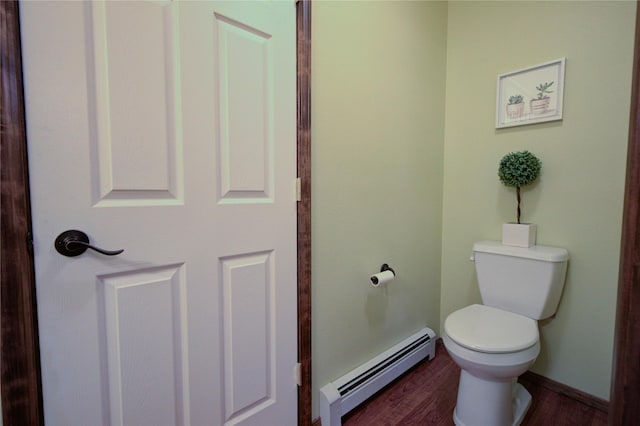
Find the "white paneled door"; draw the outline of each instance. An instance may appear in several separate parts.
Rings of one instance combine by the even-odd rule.
[[[21,2],[21,16],[40,345],[46,425],[76,426],[113,425],[235,425],[285,426],[297,424],[297,390],[294,374],[297,358],[295,177],[296,145],[295,5],[293,1],[161,1]],[[72,258],[59,253],[53,241],[66,230],[82,230],[94,246],[108,250],[125,249],[120,255],[106,255],[90,249]],[[60,241],[58,248],[76,253],[83,246],[76,235]]]

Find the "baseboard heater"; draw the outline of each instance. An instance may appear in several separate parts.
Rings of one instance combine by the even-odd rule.
[[[425,328],[348,373],[337,380],[326,385],[320,389],[320,413],[322,426],[341,426],[341,417],[349,412],[419,362],[425,358],[432,359],[435,355],[435,340],[436,334],[430,328]]]

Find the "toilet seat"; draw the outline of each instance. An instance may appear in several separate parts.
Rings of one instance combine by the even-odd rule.
[[[533,346],[539,338],[537,322],[531,318],[483,305],[474,304],[461,309],[450,314],[445,321],[444,328],[447,335],[456,343],[471,350],[488,353],[504,353],[520,351]]]

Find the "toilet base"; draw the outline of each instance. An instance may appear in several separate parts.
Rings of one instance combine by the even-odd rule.
[[[503,382],[488,381],[474,376],[462,369],[460,379],[457,402],[453,418],[456,426],[516,426],[520,425],[531,403],[532,398],[529,392],[520,384],[516,380]]]

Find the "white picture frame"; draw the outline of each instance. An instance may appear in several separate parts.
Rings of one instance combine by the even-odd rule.
[[[562,120],[565,66],[566,58],[562,58],[516,71],[499,75],[497,81],[496,129],[558,120]]]

